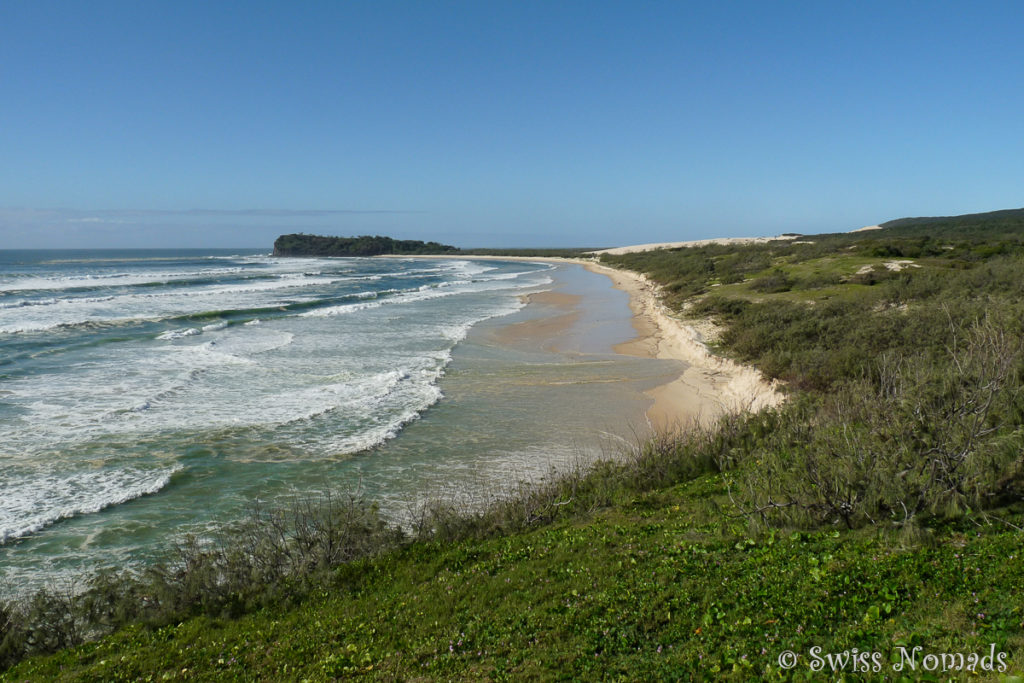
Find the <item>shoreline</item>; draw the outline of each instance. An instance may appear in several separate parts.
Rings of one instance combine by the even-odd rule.
[[[647,414],[660,431],[673,431],[695,425],[708,426],[723,414],[747,411],[756,411],[781,404],[784,400],[777,381],[766,381],[757,369],[714,354],[707,348],[703,336],[694,324],[689,324],[677,318],[661,303],[657,286],[641,274],[590,262],[581,262],[589,271],[609,277],[615,287],[629,294],[634,326],[638,333],[638,338],[617,346],[615,350],[626,355],[678,360],[688,364],[687,368],[676,380],[646,392],[655,402]]]
[[[580,265],[590,272],[608,277],[615,288],[627,294],[633,315],[632,323],[637,337],[614,346],[613,351],[622,355],[680,361],[688,366],[676,379],[644,392],[653,403],[647,412],[648,420],[657,431],[672,432],[695,425],[708,426],[725,414],[746,411],[756,411],[781,404],[785,399],[776,380],[767,381],[757,369],[714,354],[707,347],[698,326],[701,321],[685,322],[676,317],[661,303],[657,285],[641,274],[608,266],[585,259],[559,257],[418,255],[409,257],[388,255],[383,258],[453,258],[471,260],[497,260]],[[713,329],[713,323],[708,319],[704,324]]]

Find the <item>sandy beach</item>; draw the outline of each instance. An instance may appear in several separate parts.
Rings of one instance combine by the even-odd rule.
[[[661,302],[656,286],[642,275],[589,262],[584,264],[588,270],[605,275],[611,279],[615,287],[628,293],[634,316],[633,322],[638,334],[637,338],[616,347],[616,352],[644,357],[676,359],[690,366],[673,382],[648,391],[654,403],[647,414],[652,423],[659,431],[685,428],[691,424],[708,424],[724,413],[751,410],[755,411],[781,403],[783,399],[776,382],[767,382],[755,368],[744,366],[710,352],[704,342],[705,334],[714,331],[711,321],[687,322],[675,317]]]
[[[657,431],[675,431],[696,424],[707,425],[725,413],[761,409],[780,404],[784,399],[777,383],[766,381],[758,370],[716,355],[708,349],[705,340],[715,332],[712,321],[683,321],[661,303],[657,286],[641,274],[609,267],[590,260],[546,257],[459,256],[442,258],[467,258],[479,260],[512,260],[581,265],[589,271],[609,278],[615,288],[628,294],[636,338],[614,345],[614,352],[635,357],[675,360],[686,364],[683,372],[673,381],[645,391],[652,404],[647,413],[649,424]],[[531,295],[531,302],[555,305],[561,310],[558,315],[508,326],[499,337],[506,342],[522,342],[532,338],[534,343],[546,343],[553,346],[558,336],[566,332],[577,318],[572,298],[554,291]],[[633,250],[677,246],[667,243],[623,248]],[[787,236],[780,238],[734,238],[745,241],[792,238]],[[727,240],[704,240],[700,243],[731,241]]]

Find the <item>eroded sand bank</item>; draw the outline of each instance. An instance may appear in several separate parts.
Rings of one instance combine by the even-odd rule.
[[[695,324],[689,324],[671,315],[667,308],[660,303],[657,287],[642,275],[593,263],[584,263],[588,270],[608,276],[616,287],[628,293],[638,337],[617,347],[615,351],[632,355],[681,360],[689,366],[678,379],[648,392],[655,403],[647,413],[653,425],[662,431],[683,428],[695,421],[707,425],[723,413],[750,410],[754,411],[779,404],[784,400],[777,383],[766,381],[758,370],[715,355],[708,350]]]

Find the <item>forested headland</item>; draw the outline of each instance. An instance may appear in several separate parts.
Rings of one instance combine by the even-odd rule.
[[[336,237],[301,234],[286,234],[279,237],[274,241],[274,256],[359,257],[385,255],[418,255],[456,253],[460,252],[458,248],[432,241],[426,242],[415,240],[398,240],[382,236]]]
[[[364,257],[384,255],[410,255],[510,256],[521,257],[580,257],[593,249],[587,248],[481,248],[463,249],[433,241],[426,242],[418,240],[398,240],[384,236],[338,237],[301,234],[286,234],[275,239],[273,255],[278,256],[305,257]]]

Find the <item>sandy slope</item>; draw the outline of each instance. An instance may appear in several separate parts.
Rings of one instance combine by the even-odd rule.
[[[591,252],[595,254],[602,254],[617,255],[668,248],[697,247],[713,244],[727,245],[732,244],[760,244],[780,240],[791,240],[796,239],[797,235],[786,235],[774,237],[749,237],[717,238],[678,242],[653,243],[620,247]]]
[[[591,252],[596,255],[603,254],[618,255],[660,249],[666,249],[686,247],[698,247],[713,244],[727,245],[732,244],[763,244],[771,241],[794,240],[799,236],[787,234],[773,237],[747,237],[715,238],[689,241],[654,243],[618,247]],[[848,231],[852,233],[884,229],[878,225],[871,225]]]
[[[780,404],[784,399],[776,381],[767,382],[757,369],[711,354],[696,327],[673,316],[660,302],[657,287],[642,275],[587,262],[586,267],[593,272],[603,274],[612,279],[614,286],[628,293],[635,316],[634,324],[639,334],[638,338],[617,348],[619,352],[634,355],[681,360],[690,365],[678,379],[649,393],[655,402],[648,414],[655,427],[668,430],[685,426],[693,420],[706,424],[723,413],[759,409]]]

